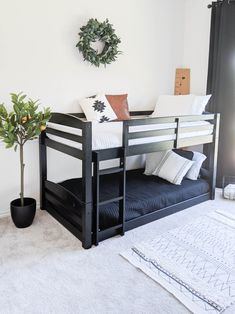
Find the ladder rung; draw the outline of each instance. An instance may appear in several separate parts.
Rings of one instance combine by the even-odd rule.
[[[118,201],[123,200],[123,196],[119,196],[121,197],[118,197],[111,199],[99,202],[99,206],[100,206],[114,202]]]
[[[99,172],[100,175],[112,174],[121,172],[125,169],[118,167],[112,167],[114,168],[109,168],[101,170]]]
[[[98,231],[101,232],[107,232],[118,229],[122,228],[124,226],[121,224],[117,225],[116,225],[112,227],[106,229],[100,230]]]

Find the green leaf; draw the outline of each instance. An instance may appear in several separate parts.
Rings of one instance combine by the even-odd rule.
[[[0,120],[5,119],[6,119],[8,115],[7,112],[6,108],[5,108],[4,104],[0,104]]]
[[[5,143],[7,148],[10,148],[14,146],[15,151],[19,142],[23,144],[29,140],[34,139],[40,135],[41,131],[40,127],[48,122],[51,116],[51,112],[50,108],[46,108],[42,111],[38,111],[39,101],[37,100],[27,99],[26,95],[22,93],[11,93],[11,99],[13,107],[13,111],[7,111],[4,104],[0,104],[0,139]]]
[[[98,68],[102,64],[104,65],[109,64],[117,59],[118,54],[121,52],[118,50],[118,46],[121,42],[120,38],[116,34],[112,24],[110,24],[108,19],[101,23],[96,19],[90,19],[85,26],[82,26],[79,33],[80,39],[76,46],[83,55],[84,60],[89,62]],[[97,41],[95,40],[99,40],[104,42],[105,46],[102,53],[98,53],[96,50],[91,47],[91,43]]]

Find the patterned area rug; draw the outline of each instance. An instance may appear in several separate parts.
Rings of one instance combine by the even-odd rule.
[[[165,288],[186,306],[191,311],[196,314],[207,313],[215,314],[222,313],[235,302],[235,216],[221,211],[217,211],[207,216],[203,216],[199,218],[191,223],[179,228],[170,231],[150,241],[136,245],[129,250],[121,254],[126,259],[132,264],[141,270]]]

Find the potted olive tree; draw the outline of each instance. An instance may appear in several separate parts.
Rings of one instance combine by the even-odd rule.
[[[19,228],[24,228],[30,226],[32,223],[35,215],[36,207],[36,200],[24,196],[24,171],[25,167],[24,160],[24,145],[30,140],[35,140],[46,127],[46,124],[50,118],[51,114],[50,109],[46,108],[42,111],[38,111],[38,101],[34,101],[30,99],[26,99],[27,96],[21,93],[17,94],[11,94],[11,99],[13,106],[13,111],[7,111],[6,107],[2,104],[0,104],[0,138],[5,144],[7,148],[14,148],[15,152],[19,148],[20,166],[20,198],[16,199],[11,202],[11,214],[14,224]]]

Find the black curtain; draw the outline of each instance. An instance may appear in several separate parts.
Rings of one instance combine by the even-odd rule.
[[[221,187],[223,175],[235,175],[235,1],[224,0],[215,2],[212,3],[210,50],[208,76],[207,93],[213,95],[209,105],[208,111],[221,113],[220,135],[219,142],[218,167],[217,186]]]

